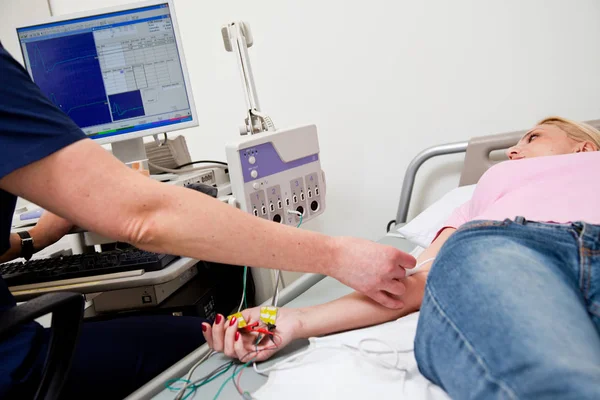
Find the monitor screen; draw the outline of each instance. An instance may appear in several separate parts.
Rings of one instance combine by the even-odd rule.
[[[26,68],[34,81],[54,104],[62,110],[90,137],[96,139],[110,138],[118,141],[117,135],[137,133],[136,137],[155,132],[157,127],[164,131],[176,129],[193,119],[191,92],[186,87],[187,81],[169,4],[168,3],[101,14],[32,26],[17,29]]]

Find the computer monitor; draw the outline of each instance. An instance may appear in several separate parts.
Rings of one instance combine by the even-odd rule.
[[[102,10],[58,17],[39,23],[17,28],[25,66],[34,81],[52,102],[73,119],[86,135],[102,144],[111,143],[114,152],[123,162],[136,161],[146,157],[141,137],[199,125],[196,113],[172,1],[168,0],[156,0]]]

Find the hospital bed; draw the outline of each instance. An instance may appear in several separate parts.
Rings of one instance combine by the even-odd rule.
[[[404,179],[396,219],[388,227],[388,231],[394,232],[406,222],[416,175],[420,167],[431,158],[450,154],[465,153],[464,163],[458,187],[474,185],[488,168],[503,158],[493,154],[494,151],[505,149],[514,145],[527,131],[517,131],[501,134],[477,137],[467,141],[441,145],[429,148],[418,154],[408,166]],[[353,291],[332,278],[313,274],[306,274],[280,292],[279,306],[302,307],[324,303],[333,300]],[[163,399],[173,399],[177,393],[166,389],[165,384],[168,380],[183,377],[195,363],[209,352],[209,348],[205,344],[129,396],[129,400],[150,398]],[[244,391],[254,393],[266,383],[269,378],[257,373],[251,368],[246,368],[240,383]],[[228,373],[203,386],[187,398],[196,399],[213,398],[224,382],[232,374]],[[261,364],[261,368],[269,366],[307,347],[309,342],[304,340],[294,342],[267,361]],[[203,377],[228,360],[221,354],[215,354],[196,369],[191,379]],[[389,233],[377,242],[390,245],[407,252],[414,251],[416,246],[401,235]],[[227,383],[219,395],[218,399],[237,399],[242,397],[231,383]],[[307,392],[307,398],[315,397],[310,388],[320,383],[311,380],[299,383]],[[416,318],[413,314],[411,326],[406,340],[412,344],[416,327]],[[259,390],[258,398],[286,398],[287,395],[273,396],[273,385],[269,381],[272,391],[263,396]],[[427,395],[428,398],[445,398],[445,394],[438,388],[440,392]],[[600,128],[600,120],[586,121],[596,128]],[[434,386],[422,377],[422,384]],[[413,370],[413,375],[407,374],[402,378],[407,380],[415,374]],[[326,374],[320,377],[325,381],[331,378]],[[395,398],[404,398],[396,393]],[[327,396],[317,396],[322,399]]]

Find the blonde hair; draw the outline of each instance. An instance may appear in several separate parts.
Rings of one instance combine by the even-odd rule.
[[[556,126],[567,134],[567,136],[577,141],[582,142],[588,141],[594,144],[599,151],[600,149],[600,131],[588,124],[571,120],[557,116],[553,116],[544,119],[536,125],[552,125]]]

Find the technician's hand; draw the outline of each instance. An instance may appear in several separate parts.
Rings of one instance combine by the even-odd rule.
[[[416,262],[414,257],[393,247],[375,243],[366,240],[348,237],[336,238],[337,244],[332,267],[328,274],[348,286],[366,295],[382,305],[392,309],[399,309],[404,306],[403,301],[391,295],[402,296],[405,291],[405,284],[401,281],[405,276],[405,269],[415,268]]]
[[[237,320],[227,320],[222,315],[218,314],[212,326],[206,322],[202,324],[203,334],[210,348],[218,352],[222,352],[229,357],[236,358],[243,362],[252,360],[262,361],[268,358],[295,339],[300,337],[301,328],[300,311],[296,309],[280,308],[277,317],[274,339],[275,343],[266,337],[256,346],[255,344],[259,334],[254,332],[247,332],[242,329],[238,330]],[[259,307],[243,310],[242,315],[248,324],[259,320]]]
[[[48,211],[45,211],[40,218],[37,224],[29,232],[33,238],[36,252],[54,243],[59,240],[70,231],[73,227],[72,223]]]

